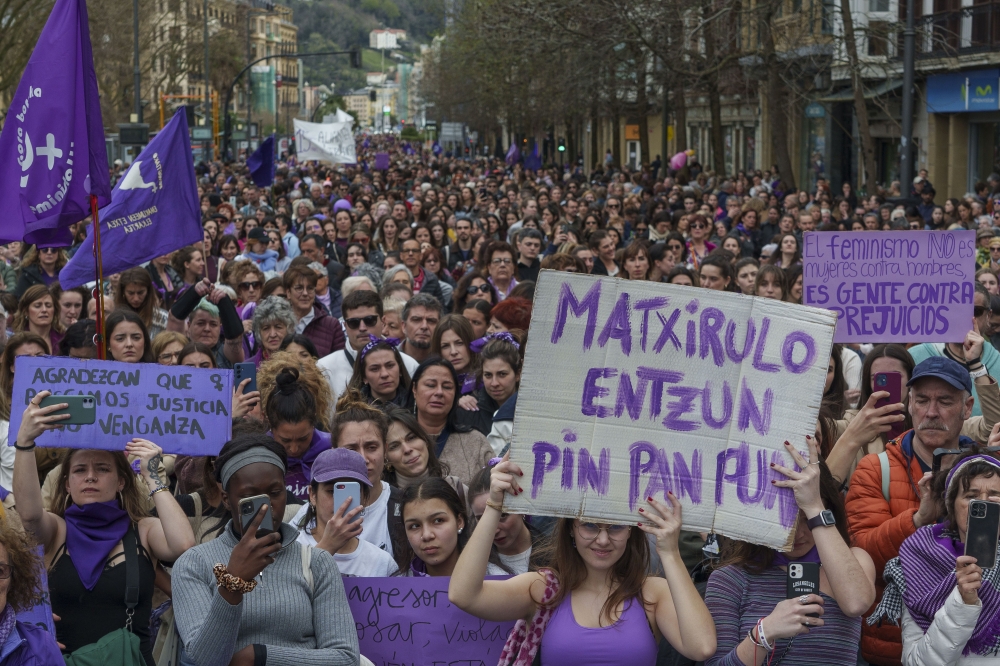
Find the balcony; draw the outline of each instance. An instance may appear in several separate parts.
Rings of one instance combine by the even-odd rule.
[[[917,57],[952,57],[960,55],[981,53],[994,51],[1000,48],[1000,2],[996,2],[966,7],[950,11],[939,12],[916,19],[916,45]],[[898,54],[902,54],[902,29],[897,34],[899,42]]]

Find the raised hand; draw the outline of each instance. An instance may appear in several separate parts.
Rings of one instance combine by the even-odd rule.
[[[770,615],[763,619],[764,632],[768,642],[773,643],[775,639],[786,639],[802,634],[809,633],[810,628],[823,626],[824,600],[819,595],[811,594],[791,599],[787,599],[778,603]],[[821,617],[810,617],[810,615],[818,615]]]
[[[669,507],[649,497],[647,501],[649,509],[639,508],[643,518],[643,522],[638,523],[638,527],[643,531],[654,536],[656,540],[656,548],[658,553],[672,553],[678,551],[678,540],[682,522],[682,510],[680,502],[672,492],[668,492]]]
[[[168,481],[160,476],[159,469],[162,462],[162,448],[151,441],[139,438],[134,438],[125,445],[126,456],[139,458],[140,464],[140,471],[151,491],[168,485]]]
[[[16,441],[21,446],[27,446],[34,441],[45,431],[61,428],[60,422],[70,418],[69,414],[56,415],[52,413],[68,407],[68,403],[58,403],[43,408],[39,406],[43,399],[51,395],[50,391],[45,390],[40,392],[31,399],[23,414]]]
[[[774,463],[771,464],[772,468],[787,477],[787,480],[772,480],[773,485],[793,490],[798,508],[805,512],[812,510],[820,512],[825,509],[820,494],[819,448],[814,438],[806,436],[810,456],[808,463],[788,441],[784,442],[785,447],[800,470],[796,471]]]
[[[982,583],[982,570],[976,563],[977,561],[975,557],[963,555],[956,558],[956,580],[959,591],[963,601],[967,605],[977,605],[979,601],[978,590]]]

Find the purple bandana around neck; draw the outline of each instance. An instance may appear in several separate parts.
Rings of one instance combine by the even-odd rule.
[[[117,499],[107,502],[99,502],[82,505],[72,504],[65,512],[67,550],[84,586],[88,590],[93,590],[99,579],[111,552],[122,539],[131,523],[128,513],[118,505]]]
[[[5,645],[13,630],[17,619],[16,613],[11,605],[7,604],[0,615],[0,646]]]
[[[798,562],[821,563],[820,557],[816,546],[813,546],[808,552],[803,555],[792,560],[784,553],[776,552],[771,566],[783,566],[787,567],[790,562]]]
[[[926,632],[933,621],[935,614],[944,604],[956,585],[956,558],[964,553],[964,548],[960,541],[951,537],[946,531],[948,523],[921,527],[900,546],[899,559],[905,580],[904,604],[916,623]],[[1000,629],[1000,591],[989,582],[985,576],[978,595],[982,602],[982,609],[974,630],[963,651],[963,655],[967,656],[971,653],[982,655],[989,654],[996,648]]]

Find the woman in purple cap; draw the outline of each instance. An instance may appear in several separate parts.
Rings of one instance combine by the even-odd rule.
[[[971,451],[957,459],[949,472],[936,474],[933,493],[944,499],[945,518],[942,522],[921,527],[903,542],[898,556],[887,563],[883,574],[887,584],[882,600],[867,621],[874,624],[884,619],[902,625],[903,663],[909,666],[994,664],[1000,651],[1000,582],[997,567],[983,568],[974,556],[964,555],[968,536],[971,501],[1000,502],[1000,461],[991,455]]]
[[[312,477],[309,490],[309,502],[291,522],[299,531],[297,541],[307,546],[320,548],[332,554],[342,575],[361,577],[388,577],[398,570],[392,556],[369,541],[360,539],[364,521],[364,508],[369,502],[372,484],[367,475],[366,462],[362,455],[352,450],[339,448],[325,451],[318,456],[312,466]],[[360,486],[361,504],[350,510],[351,500],[347,500],[334,507],[334,486],[356,481]]]

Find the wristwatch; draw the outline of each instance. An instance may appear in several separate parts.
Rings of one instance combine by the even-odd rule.
[[[807,525],[811,531],[812,530],[818,527],[834,526],[836,523],[835,517],[832,511],[828,510],[824,510],[818,515],[807,521]]]

